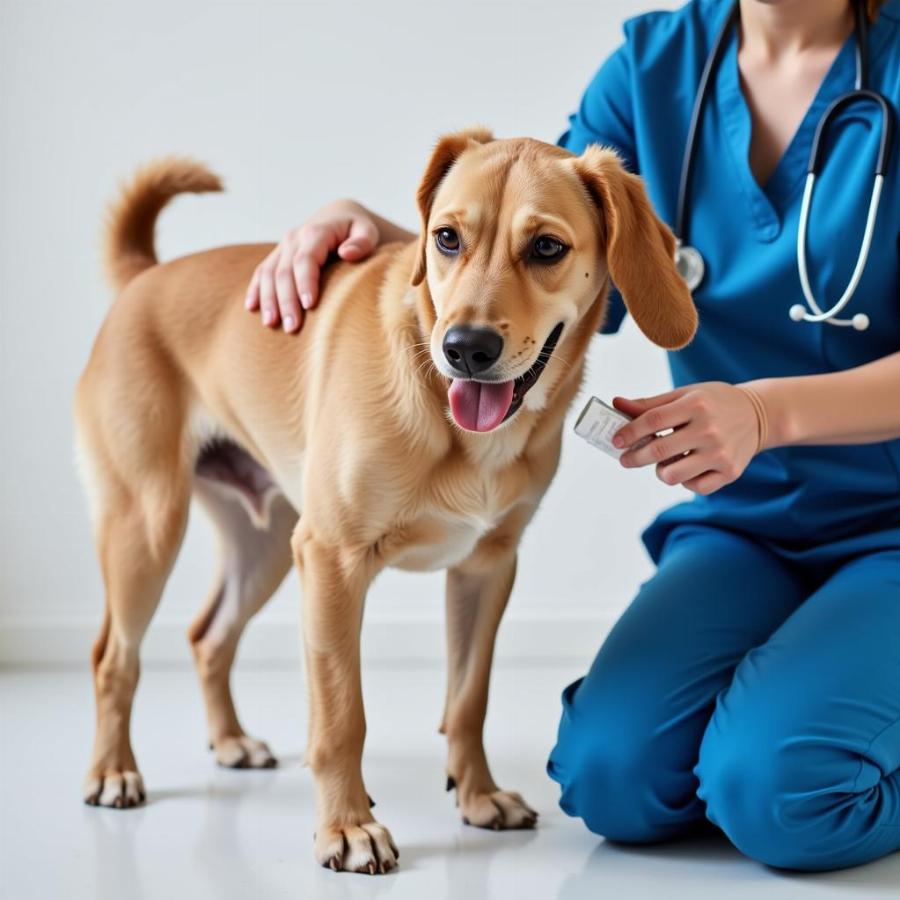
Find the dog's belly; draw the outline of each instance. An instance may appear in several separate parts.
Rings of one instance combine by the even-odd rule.
[[[257,529],[266,530],[269,526],[271,505],[275,498],[283,493],[268,471],[260,465],[238,445],[229,439],[220,439],[206,445],[202,450],[195,465],[195,476],[224,495],[230,496],[243,506],[250,520]]]
[[[470,556],[481,537],[493,527],[493,521],[472,517],[464,519],[430,521],[422,529],[422,539],[415,538],[404,544],[403,549],[389,562],[392,567],[408,571],[433,571],[454,566]]]
[[[196,448],[195,477],[218,492],[241,503],[255,528],[264,530],[269,527],[271,505],[277,497],[283,495],[298,513],[302,506],[299,488],[301,483],[302,455],[298,455],[296,464],[297,476],[292,478],[278,472],[268,470],[258,462],[207,413],[197,409],[192,418],[192,439]]]

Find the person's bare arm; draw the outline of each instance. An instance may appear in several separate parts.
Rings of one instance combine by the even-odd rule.
[[[345,261],[359,261],[365,259],[382,243],[414,240],[416,235],[372,212],[353,200],[343,199],[329,204],[318,211],[306,223],[287,233],[278,245],[255,270],[246,295],[245,306],[248,311],[260,311],[263,324],[271,328],[281,327],[287,332],[296,332],[302,325],[304,312],[318,303],[320,272],[330,254],[335,253]]]
[[[762,398],[769,423],[769,446],[872,443],[900,438],[900,353],[895,353],[873,362],[843,371],[818,375],[763,379],[747,383]]]

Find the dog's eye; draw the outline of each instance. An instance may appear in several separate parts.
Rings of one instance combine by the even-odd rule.
[[[458,234],[454,229],[447,227],[442,227],[435,232],[435,242],[438,250],[446,255],[456,255],[460,248],[460,239]]]
[[[565,254],[569,250],[568,246],[558,239],[548,235],[543,235],[536,238],[532,244],[531,255],[531,260],[541,263],[553,263],[559,261]]]

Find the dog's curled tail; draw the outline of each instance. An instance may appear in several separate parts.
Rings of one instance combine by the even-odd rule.
[[[180,157],[165,157],[151,162],[142,167],[122,189],[119,196],[110,209],[105,233],[104,260],[107,276],[116,292],[121,291],[137,274],[158,263],[154,245],[155,223],[160,212],[173,196],[187,192],[199,193],[223,190],[218,176],[196,161]]]

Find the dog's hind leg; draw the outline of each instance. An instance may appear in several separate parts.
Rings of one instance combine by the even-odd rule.
[[[278,587],[292,564],[290,536],[297,521],[297,514],[280,493],[269,502],[265,521],[253,522],[244,505],[233,492],[211,478],[197,477],[193,492],[209,515],[219,535],[220,549],[220,568],[205,608],[190,627],[189,635],[206,707],[210,744],[220,765],[235,768],[266,768],[276,765],[276,760],[266,744],[247,735],[240,724],[230,689],[230,673],[242,631],[251,617],[261,609]]]
[[[189,448],[186,441],[184,396],[180,377],[153,341],[138,339],[123,312],[109,317],[76,390],[75,409],[79,450],[93,520],[95,541],[104,583],[106,601],[104,622],[92,653],[96,707],[95,745],[82,796],[88,804],[122,808],[138,805],[145,797],[130,740],[130,716],[139,674],[139,647],[158,603],[181,544],[187,520],[190,496]]]
[[[84,800],[91,805],[124,808],[138,805],[144,801],[144,789],[130,741],[130,716],[139,674],[139,647],[159,600],[182,539],[187,517],[189,490],[186,478],[163,479],[160,473],[142,476],[141,485],[136,491],[108,471],[99,492],[102,498],[96,519],[97,545],[107,594],[104,621],[92,655],[96,704],[96,733],[92,759],[83,790]]]

